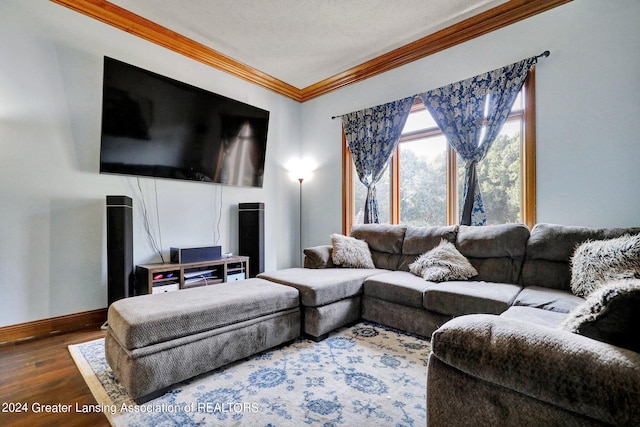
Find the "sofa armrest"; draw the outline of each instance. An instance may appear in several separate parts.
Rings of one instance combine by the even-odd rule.
[[[434,332],[432,339],[432,354],[443,362],[469,375],[510,389],[539,400],[615,425],[631,425],[640,419],[640,354],[569,332],[491,315],[480,314],[463,316],[453,319]]]
[[[303,251],[305,256],[304,261],[304,267],[307,268],[317,269],[322,268],[330,268],[335,267],[332,260],[332,245],[321,245],[318,246],[307,248]]]

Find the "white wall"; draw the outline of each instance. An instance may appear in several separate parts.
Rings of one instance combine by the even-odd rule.
[[[537,115],[537,221],[542,222],[591,226],[640,226],[640,168],[637,163],[640,158],[640,32],[640,3],[636,0],[578,0],[455,47],[308,102],[302,107],[303,152],[319,164],[313,179],[305,188],[304,222],[315,225],[303,234],[304,246],[329,243],[329,234],[341,231],[341,125],[339,120],[331,120],[331,116],[358,110],[442,86],[550,50],[551,56],[539,62],[536,75]]]
[[[143,195],[155,221],[155,186],[157,190],[163,247],[166,256],[170,246],[182,246],[220,244],[225,252],[238,250],[237,231],[237,203],[242,202],[265,202],[266,269],[272,270],[298,264],[298,227],[290,227],[298,221],[298,184],[289,177],[283,166],[289,158],[299,154],[301,104],[191,60],[45,0],[3,0],[0,4],[0,221],[0,326],[106,307],[106,254],[105,195],[124,194],[134,198],[134,263],[159,261],[150,247],[142,226],[139,192],[135,178],[98,174],[102,85],[102,59],[106,55],[267,110],[271,112],[264,186],[260,189],[244,188],[167,180],[140,179]],[[222,213],[218,234],[217,216]]]
[[[171,246],[210,244],[216,241],[216,215],[222,211],[219,242],[225,251],[237,251],[237,203],[258,201],[266,204],[267,271],[298,264],[298,183],[290,179],[283,166],[293,157],[304,155],[319,167],[303,185],[303,246],[328,243],[329,234],[341,231],[341,125],[332,116],[387,102],[459,80],[550,50],[552,55],[538,64],[537,85],[538,221],[591,226],[637,226],[640,208],[639,169],[640,101],[640,31],[640,3],[636,0],[578,0],[490,34],[308,102],[302,105],[44,0],[3,0],[0,4],[0,228],[0,326],[106,307],[105,194],[124,194],[134,197],[134,246],[136,263],[157,261],[142,230],[135,178],[98,174],[102,57],[106,55],[271,111],[264,189],[247,189],[165,180],[156,180],[164,252]],[[140,179],[147,204],[154,208],[154,180]]]

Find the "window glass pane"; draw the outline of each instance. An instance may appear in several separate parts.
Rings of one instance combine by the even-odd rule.
[[[364,204],[366,200],[367,191],[365,186],[360,181],[354,167],[353,173],[354,181],[354,209],[353,224],[364,224]]]
[[[521,222],[521,140],[519,132],[511,135],[503,132],[497,137],[487,155],[478,165],[477,172],[480,182],[487,219],[487,224],[497,224]]]
[[[429,113],[427,109],[422,109],[410,113],[403,129],[403,134],[419,130],[433,128],[437,128],[437,125]]]
[[[508,120],[504,125],[501,131],[500,135],[505,135],[509,137],[512,137],[516,135],[520,136],[522,129],[522,124],[523,126],[522,120],[518,119],[513,120]]]
[[[447,144],[445,136],[438,136],[399,143],[400,185],[400,217],[401,223],[415,226],[438,225],[446,225],[446,156]]]
[[[389,224],[391,221],[391,190],[390,185],[391,167],[387,167],[382,177],[376,186],[376,190],[378,205],[379,223],[384,224]]]
[[[379,223],[390,223],[390,205],[391,201],[390,194],[390,168],[388,166],[376,187],[376,194],[378,202],[378,207]],[[367,193],[367,189],[360,181],[354,166],[353,170],[354,184],[354,211],[353,224],[364,224],[364,209]]]
[[[487,225],[522,222],[521,209],[522,202],[521,191],[521,172],[522,168],[521,149],[521,133],[522,123],[520,119],[508,121],[491,147],[486,157],[477,165],[477,174],[480,184],[487,220]],[[462,213],[462,191],[464,184],[464,162],[458,156],[458,200],[459,212]]]
[[[524,99],[524,92],[522,89],[518,94],[511,109],[512,112],[515,111],[523,110],[524,108],[523,97]]]

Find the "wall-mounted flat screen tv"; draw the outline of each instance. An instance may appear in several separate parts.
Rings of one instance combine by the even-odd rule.
[[[100,157],[100,172],[140,176],[192,180],[229,185],[262,187],[264,171],[269,112],[258,108],[110,58],[104,57],[103,99]]]

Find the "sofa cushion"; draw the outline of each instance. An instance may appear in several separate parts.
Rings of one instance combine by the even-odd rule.
[[[260,279],[247,279],[240,284],[230,283],[182,290],[174,292],[146,295],[118,300],[109,307],[108,314],[109,328],[117,340],[124,348],[132,350],[171,340],[204,332],[286,310],[299,307],[299,296],[295,289]]]
[[[567,317],[561,327],[566,330],[621,347],[640,352],[640,335],[637,328],[640,323],[640,280],[611,281],[588,296],[585,302],[574,309]]]
[[[534,226],[527,244],[525,260],[522,271],[522,282],[525,286],[533,285],[551,288],[570,290],[570,260],[577,246],[589,239],[594,240],[599,240],[615,238],[627,234],[640,234],[640,228],[592,228],[541,223]]]
[[[531,323],[552,328],[556,328],[564,321],[567,316],[566,313],[552,311],[530,307],[522,306],[512,306],[500,315],[500,317]]]
[[[303,252],[305,256],[304,261],[304,268],[331,268],[336,266],[333,263],[332,257],[333,245],[320,245],[315,247],[305,248]]]
[[[456,224],[451,226],[428,226],[422,227],[408,226],[405,235],[402,247],[402,255],[397,270],[409,271],[409,265],[415,261],[417,257],[439,245],[443,239],[454,244],[458,227]]]
[[[330,268],[324,269],[291,268],[258,274],[258,277],[298,289],[300,294],[300,300],[304,306],[317,307],[361,294],[365,279],[374,275],[386,272],[385,270],[373,269]]]
[[[478,272],[477,280],[481,280],[502,283],[518,283],[526,248],[526,243],[529,236],[529,229],[524,224],[503,224],[488,226],[460,226],[456,240],[456,246],[462,255],[468,259]]]
[[[577,306],[584,302],[584,299],[576,296],[570,292],[565,290],[553,289],[536,286],[528,286],[521,291],[516,298],[513,304],[515,306],[531,307],[533,308],[562,313],[568,313]]]
[[[471,376],[573,412],[595,418],[605,425],[631,426],[637,425],[640,418],[640,374],[640,354],[558,329],[550,328],[497,316],[478,314],[454,318],[433,333],[432,340],[432,354],[443,362]],[[500,408],[506,410],[518,408]]]
[[[419,256],[414,262],[409,265],[410,272],[428,281],[437,282],[456,280],[466,280],[478,274],[478,273],[465,257],[458,251],[453,243],[443,239],[439,245]]]
[[[572,292],[578,296],[585,297],[609,280],[628,279],[640,276],[640,235],[631,236],[627,234],[617,238],[593,241],[589,240],[579,245],[571,259],[571,279],[570,283]]]
[[[392,270],[397,270],[402,257],[402,251],[403,243],[407,226],[403,225],[377,224],[359,224],[352,227],[351,235],[352,237],[366,241],[369,246],[374,264],[376,268]]]
[[[478,313],[500,314],[510,307],[522,288],[518,285],[506,283],[499,283],[479,281],[453,281],[439,283],[434,286],[430,286],[425,290],[423,300],[423,308],[446,315],[457,316]]]
[[[352,227],[351,235],[352,237],[366,241],[372,251],[391,253],[401,253],[406,230],[407,226],[403,225],[379,224],[359,224]]]
[[[434,284],[412,274],[408,272],[400,271],[396,271],[372,276],[366,279],[364,285],[364,294],[371,297],[405,306],[417,308],[423,308],[423,294],[426,289]]]
[[[350,237],[338,234],[331,234],[332,248],[331,254],[333,263],[348,268],[375,268],[368,245],[365,241]]]

